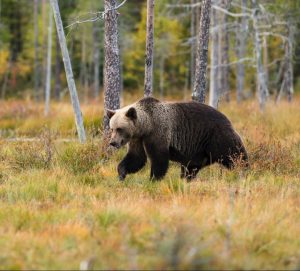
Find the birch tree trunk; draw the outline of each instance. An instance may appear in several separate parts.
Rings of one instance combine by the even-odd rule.
[[[146,52],[145,69],[144,90],[144,95],[145,97],[152,96],[153,92],[153,59],[154,37],[154,1],[156,0],[147,0],[147,26],[146,47]]]
[[[46,82],[47,74],[47,56],[48,50],[47,52],[48,40],[48,30],[49,24],[47,14],[47,2],[46,0],[42,0],[42,9],[43,27],[43,36],[42,53],[43,57],[42,62],[42,67],[41,86],[45,87],[43,82]]]
[[[38,0],[34,0],[34,96],[36,101],[40,100],[39,99],[39,90],[40,84],[39,57],[39,44],[38,39],[39,35],[38,28],[38,14],[39,2]]]
[[[197,39],[197,52],[195,72],[195,80],[194,87],[192,95],[192,100],[200,102],[205,103],[206,90],[207,70],[208,52],[209,38],[210,18],[211,4],[211,0],[203,0],[202,5],[200,18],[200,22],[199,31]]]
[[[259,7],[256,0],[252,0],[253,12],[252,16],[253,18],[254,35],[254,39],[256,58],[257,80],[257,92],[260,108],[262,110],[264,110],[268,94],[268,90],[265,75],[265,73],[262,60],[262,47],[261,43],[262,43],[260,35],[258,22],[259,18]]]
[[[241,20],[241,27],[237,30],[236,35],[237,43],[237,47],[236,45],[237,50],[236,52],[238,60],[241,59],[245,57],[246,50],[247,34],[248,18],[244,15]],[[238,104],[242,101],[244,88],[245,76],[245,66],[243,62],[238,62],[236,66],[237,68],[237,91],[236,96],[237,94],[237,100]],[[246,12],[247,4],[247,0],[241,0],[242,8],[242,13],[245,14]]]
[[[230,69],[228,65],[229,63],[229,38],[228,21],[228,17],[226,13],[223,13],[221,22],[223,26],[222,30],[220,32],[220,36],[222,37],[220,42],[222,47],[221,51],[221,55],[220,57],[222,66],[221,66],[220,70],[221,76],[220,87],[220,91],[224,94],[226,102],[230,102],[230,96],[229,75],[229,69]],[[222,0],[222,6],[225,10],[229,10],[230,6],[231,0]]]
[[[56,49],[55,66],[55,97],[56,101],[58,101],[60,100],[61,84],[61,77],[60,79],[61,71],[61,61],[59,39],[57,34],[55,39],[56,45]]]
[[[104,102],[105,110],[110,109],[114,110],[119,108],[120,106],[120,58],[118,38],[118,18],[117,11],[113,9],[117,4],[116,0],[105,0],[105,10],[109,10],[105,15],[104,47],[105,66],[104,69]],[[105,112],[104,121],[104,130],[106,135],[108,135],[109,127],[109,118]]]
[[[82,114],[80,109],[80,105],[78,97],[75,83],[72,68],[70,59],[67,47],[65,35],[61,17],[57,0],[50,0],[56,24],[57,33],[59,40],[65,69],[68,86],[70,92],[71,100],[74,111],[75,117],[75,121],[80,142],[83,143],[86,141],[86,136],[84,128]]]
[[[52,50],[52,37],[53,19],[51,9],[49,9],[49,16],[48,35],[48,40],[47,59],[46,79],[45,94],[45,114],[46,116],[49,115],[50,107],[50,103],[51,83],[51,70]]]
[[[100,82],[99,78],[100,74],[100,50],[99,33],[100,23],[96,21],[96,22],[93,23],[93,40],[94,48],[93,46],[94,53],[93,51],[94,59],[94,97],[97,98],[99,97],[100,87]]]
[[[210,73],[210,82],[209,101],[209,105],[215,108],[219,107],[218,106],[219,98],[219,85],[218,83],[220,78],[219,67],[220,62],[219,59],[219,31],[217,28],[219,27],[218,20],[218,12],[214,8],[211,13],[211,23],[212,27],[211,40],[211,52]],[[219,1],[215,0],[213,0],[213,4],[217,5]]]

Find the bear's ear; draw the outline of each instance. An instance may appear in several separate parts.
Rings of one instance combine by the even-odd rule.
[[[114,115],[116,112],[117,111],[113,110],[107,109],[106,112],[109,119],[111,119]]]
[[[135,108],[131,107],[126,113],[126,117],[127,117],[132,120],[133,120],[133,121],[137,119],[137,113]]]

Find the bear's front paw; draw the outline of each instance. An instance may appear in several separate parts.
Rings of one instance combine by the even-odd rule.
[[[124,181],[126,177],[127,174],[125,168],[123,166],[119,165],[118,167],[118,171],[119,179],[120,181]]]

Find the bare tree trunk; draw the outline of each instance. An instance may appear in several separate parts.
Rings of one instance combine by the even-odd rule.
[[[196,19],[196,8],[192,7],[191,10],[191,23],[190,27],[191,43],[191,51],[190,70],[190,81],[191,89],[193,89],[193,86],[195,78],[195,62],[196,42],[194,39],[196,35],[195,23]],[[191,5],[195,4],[195,0],[190,0]]]
[[[49,9],[49,16],[48,35],[48,41],[47,60],[47,68],[46,77],[45,96],[45,114],[46,116],[49,115],[50,106],[50,102],[51,84],[51,70],[52,50],[52,35],[53,21],[51,9]]]
[[[192,95],[192,99],[199,102],[205,103],[206,85],[207,70],[208,52],[209,38],[210,18],[211,4],[211,0],[203,0],[202,5],[201,11],[200,22],[198,37],[197,53],[195,73],[195,80],[194,87]]]
[[[48,32],[49,23],[47,19],[47,2],[46,0],[42,0],[42,9],[43,27],[43,36],[42,53],[43,57],[42,62],[42,67],[41,86],[45,86],[43,84],[43,82],[46,82],[47,74],[47,55],[48,51],[47,50]]]
[[[259,7],[256,0],[252,0],[253,10],[253,19],[254,35],[254,39],[256,58],[257,80],[257,92],[260,108],[262,110],[264,110],[266,101],[267,100],[268,92],[264,69],[262,59],[262,50],[261,39],[259,31],[258,19],[259,13]]]
[[[39,44],[38,39],[39,35],[38,22],[38,14],[39,2],[38,0],[34,0],[34,96],[36,101],[40,100],[39,99],[39,98],[40,77],[39,58]]]
[[[220,62],[219,59],[219,34],[217,28],[219,27],[218,20],[218,15],[219,15],[215,8],[213,9],[211,13],[211,23],[212,27],[211,40],[211,47],[210,80],[210,84],[209,101],[209,105],[215,108],[219,107],[218,106],[219,98],[219,85],[218,83],[220,78],[219,67]],[[214,4],[218,5],[218,1],[214,0],[213,3]]]
[[[94,97],[97,98],[99,97],[100,87],[100,82],[99,78],[100,72],[100,48],[99,33],[100,23],[96,21],[96,22],[93,23],[93,40],[94,48],[93,46],[94,53],[93,51],[94,57]]]
[[[294,90],[293,83],[294,80],[293,75],[293,51],[294,35],[294,31],[293,26],[290,21],[288,27],[288,37],[289,37],[286,48],[287,62],[286,78],[287,90],[288,101],[291,102],[293,97]]]
[[[104,102],[105,110],[110,109],[114,110],[120,108],[120,57],[119,53],[118,32],[118,16],[116,10],[112,9],[116,6],[116,0],[105,0],[105,10],[110,10],[105,14],[104,49],[105,60],[104,77]],[[107,136],[109,129],[109,119],[106,113],[104,119],[104,129]]]
[[[220,69],[221,74],[221,78],[220,87],[222,90],[220,89],[224,94],[226,102],[230,102],[230,96],[229,75],[229,69],[230,69],[228,65],[229,63],[229,38],[228,21],[228,17],[226,13],[223,13],[221,22],[224,27],[223,28],[220,32],[220,35],[222,38],[220,42],[222,47],[221,52],[222,52],[220,57],[222,65]],[[222,5],[224,9],[229,10],[231,0],[222,0]]]
[[[145,71],[144,92],[144,97],[152,96],[153,92],[153,59],[154,37],[154,1],[156,0],[147,0],[147,27],[146,48],[146,52]]]
[[[247,30],[248,20],[246,16],[243,16],[241,20],[241,27],[238,29],[236,34],[237,38],[237,47],[236,45],[237,50],[237,54],[238,60],[241,59],[245,57],[246,50],[247,34]],[[238,62],[237,65],[237,102],[240,103],[243,97],[244,86],[245,78],[245,67],[243,62]],[[247,0],[241,0],[242,8],[242,13],[246,13],[247,4]]]
[[[80,105],[78,97],[75,83],[72,68],[70,59],[67,47],[65,35],[61,17],[57,0],[50,0],[56,24],[57,32],[59,39],[61,49],[64,63],[67,80],[68,85],[75,116],[75,120],[78,134],[80,142],[83,143],[86,141],[86,136],[84,128],[82,114],[80,109]]]
[[[55,73],[55,97],[56,101],[58,101],[60,100],[61,86],[61,59],[60,47],[59,42],[58,35],[56,35],[56,48]]]

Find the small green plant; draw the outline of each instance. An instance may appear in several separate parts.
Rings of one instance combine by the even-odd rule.
[[[11,150],[6,153],[6,158],[8,159],[9,163],[13,169],[19,170],[34,169],[47,169],[51,166],[53,155],[53,146],[51,138],[43,135],[42,137],[29,142],[14,142],[13,146],[12,146]]]
[[[58,154],[58,159],[60,164],[69,171],[74,174],[80,174],[88,172],[94,168],[97,164],[101,162],[101,157],[102,159],[100,148],[97,144],[93,143],[88,143],[83,145],[78,143],[70,143],[64,150],[64,151]]]

